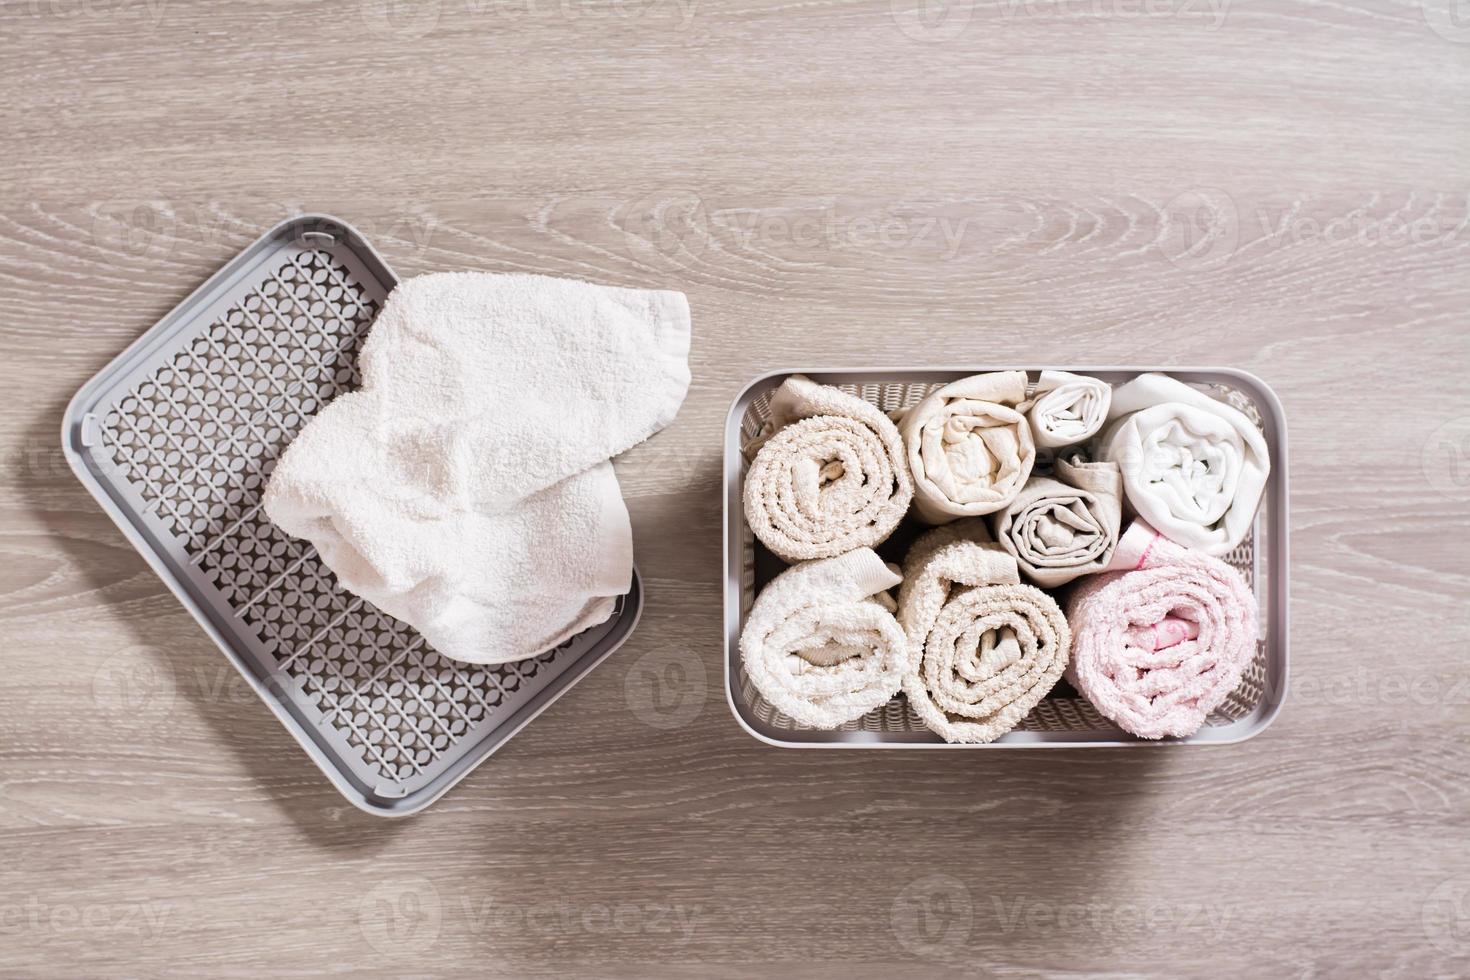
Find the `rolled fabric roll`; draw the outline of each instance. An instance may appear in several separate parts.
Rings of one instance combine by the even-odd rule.
[[[755,601],[739,640],[742,662],[750,680],[771,705],[803,724],[820,729],[833,729],[889,701],[899,691],[907,658],[906,637],[893,615],[896,606],[887,591],[900,583],[902,577],[870,549],[862,548],[837,557],[804,562],[785,570],[765,587]]]
[[[1209,714],[1236,688],[1257,650],[1257,602],[1239,573],[1221,560],[1172,542],[1141,522],[1136,522],[1123,534],[1112,564],[1121,570],[1093,576],[1079,583],[1069,599],[1067,615],[1075,634],[1068,680],[1103,714],[1125,730],[1146,739],[1190,736],[1201,727]]]
[[[757,538],[778,556],[790,562],[834,556],[885,541],[903,517],[913,496],[913,486],[897,428],[877,407],[857,397],[798,375],[787,379],[772,397],[770,416],[760,435],[745,448],[755,456],[743,485],[746,520]]]
[[[1028,379],[1024,371],[984,373],[961,379],[943,387],[909,409],[895,414],[913,477],[916,516],[930,524],[942,524],[960,518],[993,513],[1012,501],[1026,481],[1036,460],[1031,426],[1022,411]]]
[[[1013,502],[996,514],[996,539],[1016,559],[1023,574],[1043,587],[1058,587],[1080,576],[1106,570],[1116,547],[1121,523],[1122,477],[1116,464],[1109,462],[1089,462],[1075,456],[1058,458],[1055,465],[1056,478],[1033,476]]]
[[[1036,446],[1044,448],[1057,448],[1083,442],[1096,434],[1106,421],[1112,398],[1112,387],[1097,378],[1058,371],[1042,371],[1027,413]]]
[[[1056,602],[1040,589],[1020,583],[1016,560],[991,540],[981,518],[951,522],[918,538],[906,558],[899,598],[898,620],[908,638],[908,662],[903,681],[904,693],[926,726],[950,743],[983,743],[992,741],[1017,726],[1064,674],[1071,642],[1069,626]]]
[[[1243,413],[1175,379],[1159,374],[1144,374],[1114,390],[1108,425],[1101,438],[1099,457],[1117,462],[1122,471],[1127,502],[1138,516],[1168,538],[1215,556],[1223,555],[1240,543],[1251,527],[1270,470],[1269,449],[1260,431]]]

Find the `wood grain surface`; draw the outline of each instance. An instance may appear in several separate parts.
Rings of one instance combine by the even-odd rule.
[[[1470,127],[1470,24],[1457,4],[1396,0],[1013,0],[979,4],[883,0],[461,0],[219,3],[178,0],[0,0],[0,490],[0,972],[12,976],[398,974],[561,976],[1427,977],[1470,973]],[[432,809],[406,822],[371,818],[340,798],[64,467],[57,436],[63,406],[78,387],[266,226],[307,209],[356,222],[402,275],[444,269],[520,271],[686,290],[695,315],[694,386],[676,424],[618,461],[648,592],[643,623],[627,645]],[[758,744],[729,717],[720,671],[720,429],[730,398],[752,376],[780,366],[982,363],[1224,363],[1259,373],[1284,399],[1292,440],[1292,692],[1276,725],[1253,742],[1221,749],[936,753],[783,752]]]

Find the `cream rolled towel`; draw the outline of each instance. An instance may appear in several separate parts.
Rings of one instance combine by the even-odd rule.
[[[896,427],[876,406],[831,386],[821,386],[798,374],[787,379],[773,395],[770,415],[759,436],[745,448],[755,456],[744,482],[744,505],[747,521],[756,537],[774,553],[790,562],[834,556],[883,542],[900,522],[913,496],[913,486]]]
[[[991,540],[981,519],[970,519],[940,527],[918,538],[905,559],[898,617],[908,639],[909,652],[903,687],[907,697],[926,726],[950,743],[986,743],[1015,728],[1054,686],[1066,668],[1072,633],[1055,600],[1034,586],[1020,584],[1016,560]]]
[[[1066,584],[1077,577],[1107,569],[1117,542],[1121,523],[1122,479],[1117,465],[1110,462],[1089,462],[1073,456],[1057,458],[1054,478],[1033,476],[1013,502],[995,515],[997,540],[1016,559],[1023,574],[1039,585],[1050,588]]]
[[[1035,388],[1027,415],[1037,447],[1053,449],[1086,441],[1098,432],[1106,420],[1113,392],[1110,385],[1096,378],[1059,371],[1043,371]]]
[[[861,548],[838,557],[803,562],[785,570],[763,589],[752,608],[740,637],[741,662],[754,685],[771,705],[804,725],[831,730],[888,702],[900,689],[907,653],[905,636],[893,615],[895,605],[887,591],[900,583],[902,577],[870,549]]]
[[[299,433],[278,461],[264,495],[265,513],[287,533],[308,540],[345,588],[418,630],[433,649],[456,660],[494,664],[534,656],[607,619],[632,582],[632,540],[628,513],[609,459],[652,435],[673,420],[689,384],[690,311],[682,293],[624,289],[538,276],[448,272],[405,280],[390,294],[359,355],[363,387],[331,402]]]
[[[1114,571],[1084,579],[1070,595],[1067,614],[1075,634],[1069,681],[1103,714],[1125,730],[1143,738],[1186,737],[1199,730],[1208,716],[1236,688],[1256,652],[1258,615],[1256,601],[1239,573],[1219,559],[1181,546],[1138,521],[1125,532],[1114,556]]]
[[[1219,557],[1238,545],[1252,525],[1270,470],[1269,450],[1260,431],[1242,412],[1175,379],[1159,374],[1144,374],[1114,390],[1108,425],[1100,440],[1099,457],[1117,462],[1122,471],[1127,501],[1136,514],[1161,533],[1179,543]]]
[[[895,414],[913,477],[915,509],[920,520],[938,525],[959,518],[993,513],[1008,504],[1024,485],[1034,465],[1035,447],[1030,424],[1023,413],[1028,378],[1024,372],[1012,371],[971,376],[946,385],[911,408]]]

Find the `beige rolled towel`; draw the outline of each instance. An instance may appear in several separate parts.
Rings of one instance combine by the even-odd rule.
[[[992,741],[1018,725],[1058,681],[1067,666],[1072,634],[1060,609],[1051,597],[1033,586],[1021,584],[1015,559],[990,539],[982,520],[970,519],[940,527],[919,538],[905,559],[898,616],[909,643],[908,663],[902,689],[924,723],[950,743],[983,743]]]
[[[996,539],[1017,561],[1022,572],[1036,584],[1049,588],[1066,584],[1077,577],[1106,570],[1117,544],[1121,521],[1122,499],[1122,476],[1115,462],[1091,462],[1074,455],[1057,459],[1054,478],[1032,476],[1015,501],[996,514]]]
[[[840,555],[857,548],[871,547],[887,539],[902,518],[913,496],[913,486],[897,428],[877,407],[857,397],[798,375],[787,379],[772,397],[770,417],[759,436],[745,448],[755,456],[743,485],[746,520],[757,538],[779,557],[792,562]]]
[[[895,414],[913,477],[916,516],[929,524],[942,524],[959,518],[991,514],[1008,504],[1025,484],[1035,462],[1035,446],[1029,421],[1023,413],[1028,380],[1024,371],[987,373],[958,380],[936,391],[911,408]]]
[[[787,569],[765,587],[755,601],[739,640],[742,663],[752,682],[769,703],[802,724],[821,729],[833,729],[884,704],[899,692],[907,659],[906,637],[893,615],[895,605],[887,591],[900,583],[901,576],[870,549],[862,548],[837,557],[804,562]]]
[[[1110,385],[1096,378],[1059,371],[1043,371],[1032,395],[1032,400],[1027,414],[1037,447],[1053,449],[1083,442],[1097,433],[1106,420],[1111,402],[1112,390]]]

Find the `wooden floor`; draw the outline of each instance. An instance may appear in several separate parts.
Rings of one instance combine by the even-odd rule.
[[[16,975],[396,973],[579,976],[1428,977],[1470,972],[1470,21],[1442,0],[1002,0],[987,4],[814,0],[458,0],[234,3],[175,0],[0,0],[0,489],[0,973]],[[685,290],[695,314],[694,386],[676,424],[619,461],[649,603],[632,641],[437,805],[406,822],[364,816],[332,789],[66,469],[56,438],[64,404],[79,386],[266,226],[305,209],[356,222],[402,275],[442,269],[512,270]],[[1292,436],[1292,695],[1276,724],[1256,741],[1221,749],[934,753],[781,752],[756,742],[729,717],[720,671],[720,432],[729,399],[752,376],[780,366],[982,363],[1224,363],[1259,373],[1284,399]]]

